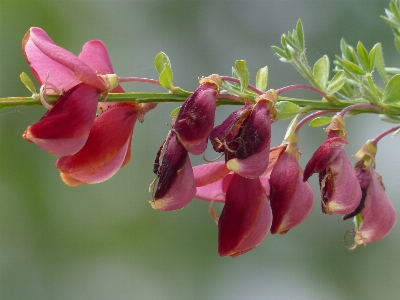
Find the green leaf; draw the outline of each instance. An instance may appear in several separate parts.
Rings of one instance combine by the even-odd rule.
[[[374,63],[381,77],[386,84],[388,82],[388,78],[387,73],[385,69],[385,65],[383,55],[382,47],[381,43],[378,43],[372,48],[375,49],[375,54]]]
[[[395,75],[400,74],[400,68],[385,68],[385,72],[390,76],[391,76]]]
[[[400,37],[396,35],[394,41],[395,46],[397,51],[400,53]]]
[[[367,51],[361,42],[358,42],[357,47],[357,52],[360,59],[365,69],[369,72],[370,67],[369,66],[369,56]]]
[[[176,116],[179,112],[182,106],[180,106],[176,108],[170,113],[171,118],[172,117]]]
[[[256,88],[263,92],[265,92],[267,87],[268,79],[268,68],[266,65],[264,68],[260,68],[257,73],[256,78]]]
[[[385,115],[382,114],[378,116],[380,117],[381,121],[393,124],[400,124],[400,118],[398,116],[390,115]]]
[[[318,127],[323,126],[330,123],[332,119],[331,117],[317,117],[313,119],[309,124],[310,127]]]
[[[345,67],[349,72],[361,75],[365,75],[367,73],[364,70],[355,64],[347,60],[344,60],[342,61]]]
[[[272,49],[279,55],[281,60],[284,59],[284,61],[286,61],[290,60],[285,51],[280,48],[276,46],[271,46]]]
[[[235,66],[236,72],[240,80],[241,84],[241,91],[244,92],[247,87],[249,83],[249,73],[246,65],[246,61],[244,60],[238,60],[235,62]]]
[[[302,51],[306,50],[305,49],[304,34],[302,23],[300,18],[297,22],[296,26],[296,30],[297,36],[299,43],[299,45]]]
[[[313,73],[315,80],[319,83],[321,88],[324,89],[326,86],[329,76],[330,65],[329,62],[327,55],[325,55],[319,59],[314,65],[313,69]]]
[[[342,88],[342,87],[345,83],[346,78],[344,72],[342,71],[338,71],[328,84],[327,89],[327,93],[330,95],[335,93]]]
[[[170,61],[168,57],[164,52],[161,52],[156,55],[154,62],[157,71],[161,76],[161,74],[167,66],[168,67],[171,69],[171,65]]]
[[[169,65],[165,64],[164,66],[164,70],[160,73],[159,79],[160,83],[163,87],[167,89],[171,89],[174,87],[173,84],[173,74],[171,69]]]
[[[366,70],[370,73],[372,72],[374,68],[375,56],[376,49],[377,48],[373,47],[370,52],[368,58],[369,64],[369,68]]]
[[[275,108],[277,112],[277,114],[276,119],[281,120],[283,120],[291,118],[295,115],[301,113],[303,110],[303,108],[298,106],[295,104],[291,102],[287,101],[280,101],[275,104]]]
[[[382,102],[386,104],[400,106],[400,75],[394,75],[388,82],[384,91],[382,99]]]
[[[23,83],[28,90],[34,94],[36,94],[36,90],[34,85],[32,81],[29,77],[25,72],[24,72],[20,74],[20,78]]]
[[[285,134],[284,140],[288,140],[294,133],[297,125],[298,124],[298,120],[301,114],[299,114],[294,118],[293,118],[288,127]]]

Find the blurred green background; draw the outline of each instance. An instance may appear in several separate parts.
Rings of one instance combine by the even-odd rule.
[[[339,216],[328,216],[321,213],[318,196],[312,214],[304,223],[284,236],[270,236],[256,249],[235,259],[219,257],[217,253],[217,228],[207,212],[208,203],[196,200],[185,209],[174,212],[153,211],[149,204],[148,185],[153,180],[152,165],[157,151],[168,131],[169,113],[176,105],[166,104],[147,114],[145,123],[136,125],[133,141],[131,162],[106,183],[70,188],[63,184],[54,165],[56,158],[21,138],[22,132],[44,114],[44,107],[24,107],[0,110],[0,299],[174,299],[398,299],[400,292],[400,226],[396,226],[388,237],[377,243],[349,251],[343,246],[343,235],[346,229],[353,226],[351,221],[343,222]],[[309,59],[312,64],[325,53],[332,59],[339,51],[339,42],[342,37],[353,47],[360,39],[369,50],[377,42],[382,42],[387,65],[399,67],[399,56],[394,49],[391,29],[379,19],[390,1],[319,1],[315,0],[237,1],[38,1],[0,0],[0,97],[30,95],[18,78],[21,72],[30,72],[21,52],[21,40],[30,26],[38,26],[44,29],[57,44],[77,54],[85,42],[91,39],[102,39],[107,46],[117,75],[158,78],[152,60],[159,51],[165,51],[171,59],[175,84],[192,91],[198,86],[197,78],[214,73],[229,75],[235,59],[246,59],[253,81],[258,68],[269,65],[269,88],[305,82],[292,67],[279,61],[269,46],[280,45],[281,34],[293,29],[299,17],[303,22]],[[388,193],[400,213],[399,174],[399,139],[388,137],[380,142],[376,169],[381,173]],[[354,154],[364,142],[391,125],[378,122],[377,116],[348,118],[349,154]],[[300,133],[301,163],[302,167],[326,136],[321,129],[304,128]],[[273,146],[281,143],[288,122],[273,124]],[[124,84],[126,91],[162,91],[148,85]],[[217,122],[221,122],[233,108],[218,108]],[[317,180],[315,175],[310,181],[317,192]],[[203,160],[197,157],[192,160],[196,165]],[[214,153],[208,152],[207,157],[215,157]]]

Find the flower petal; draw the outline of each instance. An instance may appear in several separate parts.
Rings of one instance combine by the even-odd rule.
[[[26,57],[31,66],[39,76],[42,83],[43,83],[49,72],[49,81],[59,88],[69,89],[71,87],[66,88],[69,81],[66,80],[61,77],[65,72],[64,67],[70,70],[75,75],[77,79],[103,91],[107,88],[104,83],[93,70],[72,53],[56,45],[46,33],[40,28],[36,27],[32,27],[25,36],[23,40],[23,50]],[[48,66],[49,60],[42,60],[45,56],[59,64],[52,63]],[[29,41],[32,41],[36,47],[29,47]],[[39,55],[38,48],[44,55]],[[50,70],[49,67],[55,68]],[[28,49],[26,47],[28,43]],[[38,55],[36,59],[35,55]]]
[[[153,171],[157,174],[157,178],[154,195],[151,204],[154,209],[167,210],[173,210],[180,209],[189,204],[196,194],[196,188],[192,168],[187,151],[177,138],[175,132],[171,130],[166,140],[158,152]]]
[[[23,136],[27,140],[33,142],[47,151],[57,156],[72,155],[81,149],[85,143],[87,139],[95,118],[97,106],[98,97],[101,91],[94,87],[83,83],[81,83],[63,94],[49,111],[36,123],[28,127]]]
[[[96,120],[92,128],[88,139],[85,145],[79,152],[74,155],[61,157],[56,163],[56,167],[60,170],[61,173],[66,173],[78,180],[88,183],[95,183],[103,181],[109,178],[115,174],[124,162],[129,148],[131,137],[137,117],[137,113],[135,107],[129,104],[124,103],[120,103],[112,106],[100,115]]]
[[[235,256],[240,255],[250,250],[258,245],[267,235],[271,225],[272,219],[271,211],[263,188],[259,179],[250,179],[234,174],[227,191],[225,204],[219,220],[218,227],[219,231],[218,236],[218,251],[221,256]]]

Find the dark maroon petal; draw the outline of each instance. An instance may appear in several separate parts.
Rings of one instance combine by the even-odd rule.
[[[176,118],[173,128],[182,144],[190,151],[194,149],[198,150],[194,146],[204,143],[208,138],[214,125],[215,112],[216,108],[216,98],[217,94],[216,85],[210,82],[207,82],[200,85],[193,94],[188,97],[183,104]],[[201,154],[206,149],[202,146],[199,151],[196,151],[192,154]]]

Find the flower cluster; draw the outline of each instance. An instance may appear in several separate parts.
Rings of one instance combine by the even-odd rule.
[[[210,202],[210,213],[218,225],[218,253],[222,256],[236,257],[258,246],[270,232],[284,234],[305,220],[313,208],[314,194],[307,180],[314,174],[318,172],[322,210],[325,214],[341,214],[344,220],[354,216],[356,228],[350,231],[354,236],[354,245],[370,243],[381,239],[389,233],[396,221],[395,211],[385,192],[380,175],[375,170],[375,157],[378,139],[400,127],[395,127],[366,143],[356,156],[360,159],[354,167],[347,156],[345,149],[348,144],[343,116],[350,110],[356,108],[381,109],[376,105],[358,104],[346,108],[331,119],[330,124],[326,129],[327,138],[311,157],[304,170],[299,166],[298,129],[314,115],[309,115],[297,124],[298,117],[304,110],[293,104],[288,105],[288,115],[298,115],[293,120],[281,145],[271,148],[271,125],[278,120],[278,91],[267,90],[261,79],[261,90],[248,85],[248,73],[242,61],[238,61],[236,73],[240,79],[229,77],[242,88],[228,86],[228,96],[240,102],[241,107],[232,113],[219,125],[214,124],[217,105],[222,89],[226,91],[223,77],[215,74],[200,79],[200,85],[184,102],[171,122],[171,128],[156,157],[153,170],[157,178],[149,185],[152,192],[151,206],[155,209],[170,211],[180,209],[188,205],[195,197]],[[62,179],[67,185],[75,186],[87,183],[98,183],[108,179],[129,162],[132,136],[136,121],[142,122],[145,114],[157,105],[153,103],[141,104],[134,102],[105,102],[109,92],[125,93],[119,82],[125,81],[115,75],[105,45],[97,40],[87,42],[78,56],[56,45],[41,28],[30,28],[23,40],[23,52],[35,77],[41,86],[39,98],[48,111],[38,122],[28,127],[22,137],[58,157],[56,164]],[[161,84],[173,93],[185,92],[172,85],[172,74],[168,58],[162,54],[156,58],[156,67],[160,74],[160,81],[145,79]],[[189,155],[202,155],[205,151],[209,142],[217,153],[224,157],[224,161],[216,161],[193,167]],[[213,202],[224,203],[219,219],[212,207]],[[60,95],[53,106],[47,101],[48,95]],[[296,86],[290,86],[279,91],[290,90]],[[261,69],[260,73],[266,75],[266,69]],[[246,89],[252,90],[248,95]]]
[[[43,117],[36,123],[28,127],[22,138],[34,143],[50,153],[60,157],[56,163],[62,179],[67,185],[76,186],[85,183],[97,183],[106,180],[112,176],[130,160],[130,144],[135,123],[142,120],[145,113],[155,105],[147,105],[127,103],[98,103],[99,97],[106,98],[108,92],[124,92],[118,81],[111,64],[105,45],[100,40],[93,40],[86,43],[78,56],[56,45],[42,29],[33,27],[25,35],[22,45],[23,52],[37,81],[42,85],[40,97],[49,109]],[[53,107],[45,101],[48,94],[58,94],[61,95]],[[101,115],[96,115],[98,108],[102,111]]]

